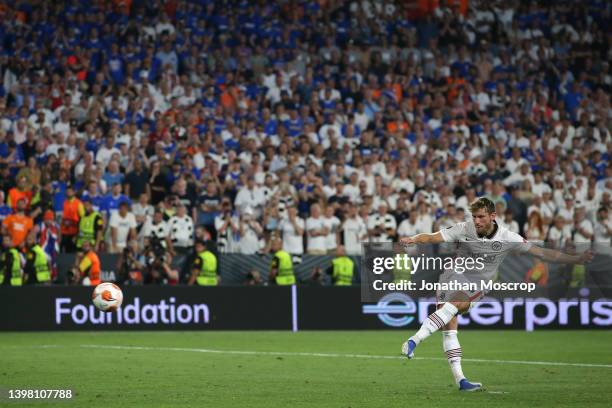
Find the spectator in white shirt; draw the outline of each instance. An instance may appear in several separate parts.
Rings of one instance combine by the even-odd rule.
[[[339,241],[339,233],[341,222],[339,218],[335,216],[334,211],[334,205],[328,205],[325,210],[325,215],[324,219],[326,228],[328,229],[328,233],[325,238],[326,242],[326,248],[329,253],[334,253],[338,245]]]
[[[542,174],[539,172],[535,172],[534,175],[534,181],[532,184],[532,192],[534,195],[542,197],[545,192],[552,192],[552,190],[550,186],[542,180]]]
[[[132,206],[132,211],[135,216],[138,226],[142,226],[145,222],[153,216],[154,210],[153,206],[149,204],[149,197],[147,193],[142,193],[139,198],[139,201]]]
[[[513,215],[512,211],[509,209],[505,211],[503,219],[503,225],[510,231],[518,234],[519,232],[519,225],[517,221],[513,219]]]
[[[572,240],[572,235],[570,226],[566,224],[564,218],[558,215],[554,219],[553,225],[549,228],[546,240],[548,243],[552,244],[555,249],[561,249],[565,247],[567,243]]]
[[[572,223],[574,218],[574,200],[572,196],[567,194],[564,198],[565,204],[562,208],[559,209],[558,214],[560,216],[567,222],[565,223]]]
[[[512,151],[512,157],[506,161],[506,168],[510,173],[514,173],[525,164],[529,164],[523,157],[522,159],[520,148],[516,147]]]
[[[308,239],[307,244],[307,251],[309,254],[322,255],[326,254],[326,237],[329,232],[325,220],[321,215],[321,210],[319,204],[313,204],[310,210],[311,216],[306,221],[306,231]]]
[[[241,213],[245,211],[247,207],[252,209],[256,218],[259,218],[262,214],[262,210],[265,203],[265,198],[263,193],[260,188],[255,185],[255,181],[253,176],[249,176],[246,186],[241,189],[236,196],[234,203],[236,209]]]
[[[347,217],[342,225],[342,231],[344,240],[344,244],[347,255],[357,255],[361,254],[361,243],[367,241],[368,233],[367,227],[363,219],[357,214],[357,207],[354,203],[349,206]]]
[[[532,212],[539,212],[542,217],[543,221],[545,225],[549,225],[554,217],[554,211],[551,211],[550,206],[544,206],[540,197],[541,196],[535,196],[532,205],[528,206],[527,214],[528,218]]]
[[[413,236],[426,231],[420,231],[420,226],[417,220],[417,212],[413,210],[414,211],[410,211],[409,217],[401,222],[398,228],[398,235],[400,238],[404,237],[408,237]]]
[[[109,246],[109,253],[119,254],[126,246],[129,240],[135,239],[136,235],[136,228],[137,226],[136,219],[133,213],[129,212],[129,204],[124,200],[119,206],[119,211],[112,213],[109,224],[111,230]]]
[[[585,215],[586,213],[584,207],[580,207],[575,209],[574,223],[573,234],[573,238],[574,242],[579,243],[591,242],[593,237],[593,225],[590,220],[586,219]]]
[[[106,168],[112,157],[115,154],[121,155],[121,151],[114,146],[114,137],[110,135],[106,137],[104,146],[100,147],[96,155],[96,161],[102,168]]]
[[[343,192],[345,196],[347,196],[352,203],[357,203],[361,199],[360,194],[359,180],[359,176],[357,172],[352,172],[349,178],[349,183],[344,186]],[[364,186],[367,185],[363,182]]]
[[[607,207],[601,207],[597,212],[597,221],[595,224],[593,237],[594,245],[594,249],[596,253],[610,254],[610,246],[612,243],[612,223],[609,217],[609,213]]]
[[[521,183],[525,180],[529,180],[532,186],[534,182],[534,177],[530,172],[530,168],[528,163],[523,163],[520,167],[520,172],[515,172],[513,173],[505,179],[504,179],[503,183],[505,186],[509,186]]]
[[[408,193],[413,194],[415,189],[415,185],[413,181],[409,177],[408,167],[401,167],[399,171],[399,178],[394,178],[391,183],[391,187],[396,191],[394,192],[399,192],[402,190],[406,190]]]
[[[251,255],[259,252],[262,246],[263,228],[253,216],[253,211],[248,207],[242,215],[240,223],[240,231],[239,252],[243,254],[247,254]]]
[[[422,231],[426,233],[431,233],[433,229],[434,217],[432,216],[430,206],[426,203],[423,202],[418,204],[417,210],[418,212],[417,218],[417,222],[419,226],[418,228]]]
[[[190,251],[193,244],[194,226],[192,218],[188,214],[184,203],[179,202],[176,214],[168,220],[168,224],[170,231],[170,239],[174,249],[177,253],[186,254]]]
[[[278,228],[282,235],[283,249],[292,255],[302,255],[304,252],[304,247],[303,240],[305,224],[304,220],[298,216],[296,207],[294,205],[287,207],[287,217],[281,220]]]
[[[369,235],[372,242],[390,242],[396,235],[397,226],[395,217],[388,213],[388,207],[385,202],[381,202],[379,206],[379,211],[373,215],[368,219],[368,225]]]
[[[540,208],[542,209],[542,213],[546,215],[551,217],[551,221],[552,223],[552,218],[557,211],[557,206],[555,202],[553,201],[552,196],[552,190],[547,192],[546,191],[543,193]]]

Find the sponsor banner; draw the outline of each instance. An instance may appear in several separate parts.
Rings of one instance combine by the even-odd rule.
[[[213,288],[156,286],[123,287],[124,298],[122,307],[116,312],[101,312],[94,307],[91,301],[93,288],[87,287],[0,287],[0,306],[4,312],[0,321],[0,330],[95,330],[150,329],[207,330],[213,329],[232,330],[291,330],[291,294],[287,288],[273,287],[258,290],[248,287],[217,287]]]
[[[539,329],[610,329],[612,325],[612,300],[608,299],[591,300],[577,297],[565,299],[553,300],[545,298],[496,298],[487,296],[477,303],[465,314],[458,316],[458,323],[460,327],[480,329],[520,329],[528,331],[533,331]],[[361,310],[365,315],[374,316],[386,327],[416,329],[436,309],[436,301],[435,297],[423,298],[413,298],[400,292],[385,295],[378,303],[363,305]]]
[[[402,292],[392,292],[387,294],[376,303],[361,303],[361,289],[354,287],[347,288],[306,287],[298,289],[299,330],[338,330],[395,328],[415,330],[436,309],[436,300],[434,296],[412,297]],[[612,329],[612,300],[604,298],[594,301],[582,296],[576,291],[573,296],[564,299],[552,300],[545,298],[506,298],[503,293],[493,293],[474,304],[469,312],[458,317],[461,328],[478,329],[515,329],[531,331],[542,329]]]
[[[137,287],[124,287],[124,303],[117,312],[99,312],[91,302],[92,287],[0,287],[0,306],[3,311],[0,320],[0,331],[53,330],[330,330],[390,329],[415,330],[436,308],[436,298],[424,296],[413,297],[401,292],[388,293],[376,303],[361,303],[361,287],[323,287],[315,286],[281,287],[229,287],[143,286]],[[458,317],[461,328],[478,329],[515,329],[528,331],[546,329],[612,329],[612,300],[604,298],[592,300],[577,292],[564,299],[554,300],[546,299],[505,298],[502,294],[492,293],[474,305],[469,312]]]

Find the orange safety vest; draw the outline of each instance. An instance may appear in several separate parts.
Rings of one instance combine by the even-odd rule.
[[[63,207],[63,212],[61,228],[61,234],[70,236],[78,233],[80,217],[79,207],[82,205],[79,199],[75,197],[71,199],[65,199]]]
[[[8,199],[9,207],[10,205],[15,212],[17,208],[17,202],[25,197],[26,201],[26,210],[29,209],[33,194],[32,195],[32,191],[22,191],[15,187],[9,190]]]
[[[101,271],[101,266],[99,258],[95,252],[89,251],[81,262],[80,267],[81,272],[88,275],[92,286],[96,286],[102,282],[100,277]]]

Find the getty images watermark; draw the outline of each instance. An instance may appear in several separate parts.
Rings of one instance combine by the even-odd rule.
[[[428,256],[424,254],[417,256],[412,256],[405,253],[396,253],[391,256],[372,256],[372,273],[380,278],[372,280],[372,290],[377,291],[455,291],[478,292],[518,290],[525,291],[529,293],[535,291],[537,286],[535,282],[498,282],[492,279],[485,279],[487,262],[490,255],[486,254],[475,257]],[[429,282],[424,280],[416,281],[407,278],[407,274],[412,276],[420,272],[436,271],[444,271],[439,282]],[[394,281],[387,281],[383,279],[384,275],[393,275]]]
[[[593,298],[610,297],[612,288],[612,255],[609,247],[600,248],[595,251],[591,247],[573,243],[571,248],[564,248],[562,252],[578,254],[593,250],[595,256],[588,264],[580,262],[566,262],[568,257],[559,257],[559,263],[534,256],[533,243],[480,240],[476,241],[421,245],[405,245],[398,243],[369,243],[364,245],[361,260],[362,302],[377,302],[387,294],[401,292],[412,297],[434,297],[440,302],[455,300],[478,302],[484,297],[536,299],[534,298],[559,299],[567,297],[569,293],[587,287]],[[571,255],[570,260],[579,259],[579,255]]]

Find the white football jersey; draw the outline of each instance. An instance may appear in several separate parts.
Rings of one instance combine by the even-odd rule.
[[[479,269],[465,270],[465,274],[474,279],[478,279],[490,280],[495,278],[498,269],[506,256],[512,252],[517,252],[521,253],[529,250],[532,244],[519,235],[496,223],[494,231],[489,236],[481,237],[477,234],[473,220],[459,223],[451,227],[439,230],[445,242],[449,242],[456,243],[456,257],[462,257],[481,258],[485,268]]]

